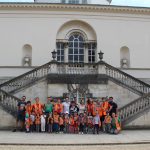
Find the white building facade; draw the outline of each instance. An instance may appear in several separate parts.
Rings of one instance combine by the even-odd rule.
[[[37,84],[21,90],[13,95],[20,97],[25,94],[28,99],[38,96],[45,102],[47,96],[63,96],[63,94],[75,91],[77,96],[81,98],[87,94],[93,94],[93,97],[110,96],[114,96],[115,99],[120,107],[126,105],[140,96],[141,92],[148,93],[149,85],[146,85],[127,75],[129,83],[137,83],[138,95],[136,89],[133,93],[130,87],[126,88],[122,87],[114,82],[110,81],[104,83],[102,82],[98,84],[94,77],[98,74],[104,74],[106,70],[98,63],[95,69],[91,64],[99,62],[98,54],[100,51],[104,52],[104,61],[113,66],[121,69],[134,77],[139,78],[148,83],[150,82],[150,61],[149,57],[150,53],[150,9],[146,8],[127,7],[96,5],[85,5],[46,3],[41,3],[41,1],[37,1],[37,3],[0,3],[0,43],[0,82],[4,82],[4,81],[22,74],[46,63],[52,61],[52,52],[57,50],[57,61],[61,63],[65,66],[68,62],[73,63],[86,64],[84,68],[78,68],[86,76],[86,67],[91,69],[90,72],[93,76],[91,83],[72,85],[65,83],[66,79],[61,84],[57,78],[57,84],[49,77],[48,81],[39,81]],[[132,126],[136,125],[146,126],[150,126],[150,122],[146,119],[149,117],[149,113],[145,113],[142,118],[130,124]],[[13,87],[15,89],[20,82],[13,82],[12,80],[11,84],[5,85],[8,91]],[[52,67],[52,71],[57,72],[57,64],[50,64]],[[118,77],[122,77],[123,84],[127,86],[124,82],[124,75],[123,73]],[[26,80],[29,78],[19,78],[21,79],[18,81]],[[139,121],[143,119],[143,124]],[[35,71],[35,75],[39,73]],[[113,76],[113,72],[109,75]],[[117,74],[120,72],[116,70]]]

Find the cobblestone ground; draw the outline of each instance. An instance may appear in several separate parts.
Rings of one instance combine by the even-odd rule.
[[[150,144],[138,144],[136,145],[114,145],[106,146],[102,145],[98,146],[14,146],[8,145],[4,146],[0,146],[0,150],[60,150],[58,149],[65,150],[150,150]]]

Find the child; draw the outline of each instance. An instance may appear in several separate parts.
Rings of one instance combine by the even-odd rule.
[[[101,125],[100,119],[98,111],[96,111],[96,115],[93,119],[93,126],[94,124],[93,134],[95,134],[95,129],[98,135],[99,133],[99,129]]]
[[[110,133],[111,127],[111,123],[112,119],[110,115],[109,114],[108,112],[106,116],[105,115],[104,124],[104,132],[109,133]]]
[[[60,133],[63,133],[64,131],[64,118],[62,114],[60,114],[59,121]]]
[[[64,120],[64,125],[65,133],[69,133],[69,117],[68,113],[70,112],[66,112]]]
[[[25,118],[25,122],[26,132],[29,133],[30,131],[30,118],[28,113],[26,113]]]
[[[74,121],[73,114],[70,114],[69,123],[69,133],[74,133]]]
[[[54,111],[53,118],[54,121],[53,126],[53,131],[57,133],[59,132],[59,116],[57,112],[58,111]]]
[[[87,114],[88,113],[84,112],[83,119],[84,126],[83,127],[83,131],[86,135],[87,133],[87,129],[88,119]]]
[[[91,114],[89,112],[88,116],[89,115],[87,119],[87,133],[88,133],[92,132],[93,128],[93,118]]]
[[[77,112],[75,112],[74,115],[74,133],[78,134],[79,130],[79,118]]]
[[[40,118],[41,120],[41,132],[45,132],[46,119],[46,117],[43,113]]]
[[[52,130],[54,119],[53,121],[52,113],[49,113],[48,120],[47,119],[48,128],[48,132],[51,133],[52,133],[53,130]]]
[[[82,134],[84,133],[84,118],[83,113],[80,113],[79,118],[79,133]]]
[[[112,129],[111,127],[111,133],[114,134],[118,134],[121,130],[121,121],[119,117],[117,117],[119,116],[114,113],[112,113],[112,118],[111,125]]]
[[[35,128],[35,125],[34,127],[35,123],[35,113],[33,112],[31,112],[30,119],[30,131],[33,132]]]
[[[40,132],[40,122],[41,118],[40,120],[40,114],[37,114],[35,118],[36,131],[36,132]]]

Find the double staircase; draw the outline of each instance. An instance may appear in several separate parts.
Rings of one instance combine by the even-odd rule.
[[[131,101],[131,102],[121,108],[119,108],[119,114],[121,118],[123,125],[125,125],[130,122],[142,115],[144,112],[150,109],[150,85],[145,83],[122,71],[110,65],[105,62],[101,61],[97,63],[93,64],[86,63],[84,64],[59,63],[54,61],[51,61],[24,74],[10,80],[2,84],[0,84],[0,104],[3,108],[6,111],[15,116],[17,108],[17,104],[20,99],[12,95],[25,88],[27,88],[35,84],[39,81],[43,79],[46,80],[48,76],[48,75],[55,74],[57,75],[62,74],[68,74],[75,75],[80,74],[84,75],[86,74],[93,75],[100,74],[98,71],[99,66],[103,67],[104,71],[103,73],[102,71],[103,76],[104,76],[113,82],[139,95],[139,98]]]

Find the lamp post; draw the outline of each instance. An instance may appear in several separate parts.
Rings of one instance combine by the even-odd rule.
[[[53,60],[51,61],[56,61],[55,58],[56,60],[57,52],[56,53],[55,49],[51,52],[52,54],[52,56]]]
[[[102,61],[103,57],[103,54],[105,54],[101,51],[98,53],[100,61]]]

